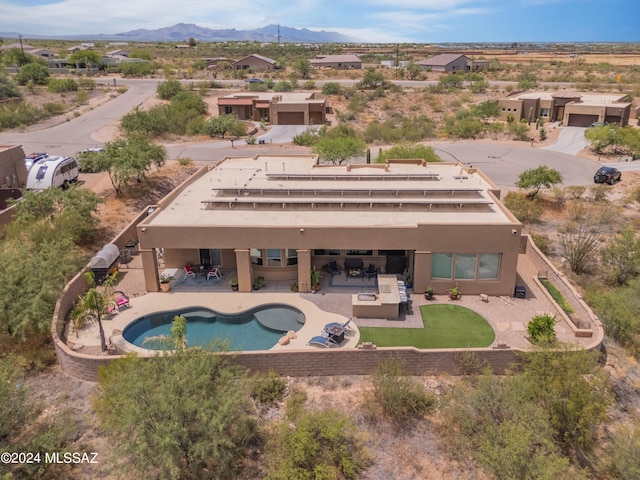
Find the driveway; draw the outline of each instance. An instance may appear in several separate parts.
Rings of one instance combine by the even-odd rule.
[[[586,127],[563,127],[560,131],[558,138],[554,143],[546,147],[542,147],[541,150],[546,150],[563,153],[570,155],[575,155],[580,151],[590,145],[590,142],[586,140],[584,135],[586,130]]]

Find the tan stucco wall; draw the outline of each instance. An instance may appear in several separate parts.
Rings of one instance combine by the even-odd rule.
[[[0,188],[22,188],[26,185],[27,177],[27,172],[25,162],[25,154],[21,145],[0,145]]]

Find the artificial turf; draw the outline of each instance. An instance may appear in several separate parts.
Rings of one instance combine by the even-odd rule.
[[[363,327],[359,327],[360,333],[360,342],[371,342],[379,347],[412,346],[423,349],[436,348],[461,348],[484,347],[491,345],[495,338],[495,332],[486,320],[479,314],[465,307],[449,304],[436,304],[432,305],[424,305],[420,307],[424,328]]]

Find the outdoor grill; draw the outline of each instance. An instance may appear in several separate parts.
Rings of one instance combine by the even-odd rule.
[[[104,281],[106,277],[116,272],[118,268],[118,263],[120,256],[120,251],[115,244],[106,244],[101,251],[98,252],[90,261],[91,270],[94,275],[96,284],[101,285]]]

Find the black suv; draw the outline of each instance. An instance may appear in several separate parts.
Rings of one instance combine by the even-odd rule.
[[[621,172],[615,168],[611,167],[603,166],[595,173],[594,178],[594,183],[607,183],[611,185],[615,182],[621,179]]]

